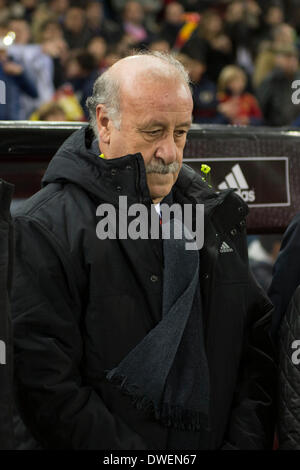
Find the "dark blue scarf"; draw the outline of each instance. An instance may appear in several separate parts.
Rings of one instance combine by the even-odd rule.
[[[122,391],[131,397],[135,406],[139,409],[152,412],[156,419],[164,425],[183,430],[207,431],[209,427],[209,374],[204,342],[202,315],[202,306],[199,281],[199,253],[196,249],[189,251],[185,249],[185,242],[191,238],[174,239],[174,231],[170,228],[171,238],[163,240],[164,258],[163,301],[162,319],[122,361],[117,367],[107,373],[107,379],[120,387]],[[170,221],[172,227],[182,223],[174,219]]]

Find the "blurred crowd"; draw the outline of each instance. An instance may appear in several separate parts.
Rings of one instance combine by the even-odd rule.
[[[231,1],[195,0],[174,1],[168,0],[105,0],[82,1],[60,0],[22,0],[16,1],[0,0],[0,80],[6,84],[6,105],[0,104],[0,120],[14,120],[83,121],[88,120],[88,113],[85,105],[86,99],[91,94],[94,81],[105,69],[121,58],[131,54],[134,50],[146,49],[173,52],[189,71],[192,82],[195,123],[217,123],[244,125],[300,126],[300,105],[291,99],[300,76],[299,62],[300,0],[235,0]]]

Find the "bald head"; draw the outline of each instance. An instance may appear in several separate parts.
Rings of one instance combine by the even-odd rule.
[[[171,55],[157,52],[150,53],[143,53],[126,57],[118,61],[110,68],[110,72],[124,79],[128,76],[151,74],[150,75],[168,78],[175,76],[180,79],[189,84],[189,78],[186,71],[179,61]]]
[[[176,83],[181,83],[190,95],[190,82],[188,74],[182,64],[169,54],[165,54],[157,52],[151,53],[143,53],[127,57],[118,61],[97,79],[94,85],[93,94],[87,101],[87,105],[89,109],[92,127],[97,136],[96,109],[98,104],[105,104],[108,116],[112,119],[117,127],[120,127],[121,118],[122,104],[126,99],[132,95],[136,97],[140,94],[145,93],[148,87],[153,89],[153,84],[158,86],[167,82],[169,87]]]

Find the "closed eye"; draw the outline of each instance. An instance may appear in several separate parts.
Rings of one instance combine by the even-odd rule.
[[[183,136],[187,134],[187,131],[185,130],[176,130],[175,133],[176,136],[179,137]]]
[[[159,135],[162,131],[161,129],[156,129],[158,130],[144,131],[147,135],[155,137],[155,136]]]

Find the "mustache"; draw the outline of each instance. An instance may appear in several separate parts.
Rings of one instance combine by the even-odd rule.
[[[169,164],[166,164],[162,162],[152,162],[148,164],[145,166],[146,170],[146,174],[152,173],[165,174],[176,173],[178,172],[180,168],[180,164],[176,161]]]

